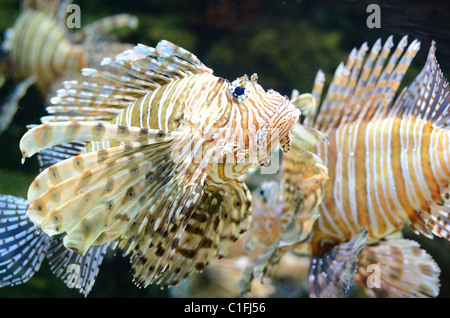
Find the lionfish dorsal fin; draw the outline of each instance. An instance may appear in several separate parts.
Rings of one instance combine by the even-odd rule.
[[[394,117],[413,116],[432,123],[436,127],[448,129],[450,122],[449,110],[450,108],[450,90],[448,82],[441,71],[435,55],[436,49],[434,40],[430,48],[425,66],[420,73],[409,87],[405,88],[390,109],[389,115]]]
[[[366,42],[358,50],[354,49],[351,53],[346,63],[341,63],[336,70],[328,91],[320,107],[319,113],[315,123],[315,128],[325,132],[330,129],[335,129],[341,125],[358,120],[366,120],[371,118],[376,112],[385,110],[391,103],[403,77],[413,59],[420,47],[420,41],[414,40],[407,48],[407,37],[402,38],[392,54],[393,43],[392,36],[381,46],[381,40],[376,41],[370,52]]]
[[[207,67],[192,53],[168,41],[161,40],[155,48],[140,44],[119,54],[114,58],[104,58],[100,66],[107,66],[108,70],[89,68],[82,69],[82,75],[91,78],[87,81],[67,81],[63,83],[64,87],[57,91],[57,95],[50,100],[52,105],[46,109],[51,114],[42,118],[42,122],[71,121],[112,121],[125,108],[144,95],[153,91],[175,80],[196,74],[206,73],[211,74],[212,70]]]

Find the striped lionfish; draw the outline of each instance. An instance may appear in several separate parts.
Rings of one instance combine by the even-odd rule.
[[[324,187],[324,199],[319,208],[320,216],[312,227],[312,232],[297,243],[295,252],[311,256],[308,277],[310,297],[340,297],[346,295],[354,278],[371,297],[436,297],[439,292],[439,267],[417,242],[403,238],[401,230],[406,225],[430,238],[434,236],[449,239],[449,214],[450,210],[449,191],[450,170],[449,91],[448,83],[441,72],[435,57],[435,45],[433,41],[424,68],[411,85],[407,87],[394,99],[397,90],[403,77],[420,46],[416,39],[407,48],[407,36],[402,39],[392,54],[393,41],[391,35],[383,46],[378,39],[365,60],[368,49],[367,43],[352,51],[346,64],[341,63],[336,71],[325,98],[317,111],[324,82],[324,74],[319,70],[313,90],[314,102],[308,103],[310,112],[302,111],[305,116],[305,124],[320,130],[329,138],[328,143],[318,143],[314,150],[329,170],[329,178]],[[240,278],[241,293],[247,292],[253,275],[270,273],[271,266],[277,256],[272,250],[259,256]],[[261,186],[262,196],[252,198],[260,203],[259,209],[271,208],[269,199],[284,205],[284,199],[276,196],[281,183],[271,186]],[[376,277],[371,276],[376,264],[378,268],[380,286],[376,286]],[[260,223],[267,224],[267,215],[262,215]],[[264,240],[267,236],[255,235],[254,239]],[[282,212],[276,226],[281,227]],[[281,212],[272,211],[272,215]],[[253,209],[258,209],[256,202]]]
[[[28,206],[21,200],[17,206],[9,204],[3,214],[21,214],[14,221],[33,222],[45,237],[55,237],[61,249],[52,255],[55,268],[64,271],[71,263],[63,254],[69,251],[80,257],[98,256],[98,251],[108,246],[121,249],[130,257],[134,282],[141,288],[155,282],[165,288],[177,284],[194,272],[203,270],[212,258],[225,256],[233,243],[248,228],[251,212],[251,195],[241,177],[253,164],[265,165],[273,148],[279,143],[284,152],[290,149],[291,127],[299,120],[300,111],[287,98],[272,90],[264,91],[257,81],[257,75],[240,77],[231,83],[215,75],[193,54],[163,39],[155,48],[139,45],[118,55],[114,59],[106,58],[101,62],[118,72],[83,69],[82,74],[93,79],[86,81],[68,81],[51,101],[53,105],[47,108],[50,115],[42,118],[43,124],[32,128],[22,138],[20,145],[24,159],[38,152],[45,168],[31,184],[28,193]],[[38,249],[37,239],[29,242],[12,230],[6,219],[5,231],[15,235],[14,243],[21,262],[7,261],[3,282],[22,282],[21,275],[29,272],[36,261],[32,252]],[[88,286],[95,277],[88,274],[99,264],[90,258],[85,260],[83,286]],[[8,245],[11,238],[4,233],[2,243]],[[100,84],[105,78],[110,84]]]
[[[59,77],[68,72],[69,75],[79,74],[82,68],[97,65],[100,60],[98,54],[99,50],[103,56],[111,56],[133,46],[117,42],[111,31],[124,27],[137,28],[137,19],[134,15],[122,14],[106,17],[87,25],[78,32],[68,32],[65,19],[67,7],[72,1],[62,0],[23,0],[21,4],[21,13],[11,28],[7,30],[1,48],[3,59],[1,63],[3,75],[18,83],[0,108],[0,131],[6,130],[10,123],[17,109],[18,103],[31,85],[35,84],[44,96],[49,96],[52,92],[51,86]]]
[[[327,140],[326,136],[317,130],[296,123],[293,127],[290,151],[283,155],[282,169],[278,173],[276,181],[265,181],[257,189],[252,192],[252,219],[249,229],[238,241],[234,243],[228,255],[225,259],[214,260],[206,270],[204,274],[192,277],[173,294],[178,295],[184,295],[186,288],[191,296],[202,297],[239,297],[239,287],[246,290],[247,296],[252,297],[284,296],[293,292],[286,292],[283,280],[287,278],[290,282],[302,273],[307,273],[308,266],[304,257],[300,259],[298,255],[289,252],[297,248],[297,242],[302,241],[311,231],[313,225],[318,216],[317,209],[323,198],[324,186],[328,178],[328,171],[319,157],[310,152],[318,143]],[[303,114],[307,114],[311,105],[316,102],[311,94],[293,95],[291,101],[300,107]],[[253,276],[262,276],[270,277],[271,283],[260,284],[257,280],[253,280]],[[249,169],[244,177],[251,176],[256,169]],[[240,279],[243,269],[245,269],[244,279]]]

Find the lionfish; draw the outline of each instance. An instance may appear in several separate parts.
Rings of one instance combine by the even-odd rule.
[[[241,177],[253,164],[269,164],[269,154],[278,143],[284,151],[289,151],[292,126],[298,121],[301,112],[287,98],[272,90],[264,91],[257,81],[257,75],[239,77],[232,82],[216,76],[192,53],[163,39],[153,48],[140,44],[118,55],[114,59],[106,58],[101,62],[118,72],[83,69],[82,74],[93,79],[82,81],[68,81],[51,101],[52,105],[47,108],[50,115],[42,118],[43,124],[31,128],[22,138],[20,145],[24,159],[38,152],[44,166],[48,165],[31,184],[28,193],[28,207],[22,202],[7,205],[5,213],[21,215],[11,221],[33,222],[47,237],[53,237],[60,243],[58,253],[51,256],[60,271],[66,270],[72,256],[63,256],[68,251],[84,258],[91,256],[83,269],[82,286],[89,286],[90,270],[95,271],[97,252],[107,246],[123,250],[130,257],[134,283],[142,288],[154,282],[164,288],[177,284],[194,272],[203,270],[212,258],[225,256],[232,245],[248,227],[251,214],[251,195]],[[2,281],[21,281],[21,274],[28,273],[35,262],[34,252],[38,249],[37,240],[28,242],[26,236],[31,229],[27,228],[19,235],[6,223],[5,230],[14,236],[14,246],[20,262],[9,260]],[[12,238],[4,233],[2,242],[7,245]],[[105,78],[110,84],[101,84]]]
[[[183,295],[187,292],[196,297],[236,297],[243,293],[250,297],[283,297],[294,294],[298,291],[286,286],[286,279],[291,282],[307,271],[306,259],[290,252],[297,249],[298,243],[309,234],[314,223],[318,216],[317,209],[323,198],[324,186],[328,178],[328,170],[319,157],[311,152],[316,144],[327,141],[327,137],[318,130],[295,123],[292,130],[290,151],[283,154],[283,161],[275,181],[265,181],[252,192],[252,219],[249,229],[233,246],[225,259],[214,260],[204,273],[190,278],[174,295]],[[300,109],[304,116],[313,109],[315,100],[310,93],[293,95],[290,100]],[[257,169],[248,169],[244,178],[251,178]],[[262,276],[270,278],[262,284],[252,278]],[[266,172],[260,171],[260,177]],[[275,159],[279,154],[275,152]]]
[[[328,137],[328,142],[318,143],[313,151],[329,170],[329,179],[323,187],[324,197],[318,209],[320,215],[315,222],[310,233],[290,246],[295,253],[311,256],[308,279],[310,297],[341,297],[346,295],[355,279],[371,297],[436,297],[439,292],[439,267],[428,253],[415,241],[404,239],[401,230],[408,224],[417,234],[421,233],[430,238],[435,236],[449,239],[449,218],[450,206],[449,183],[450,177],[449,88],[435,57],[435,45],[433,41],[423,69],[410,86],[403,89],[398,97],[393,99],[403,77],[421,44],[415,39],[407,48],[407,36],[402,39],[392,54],[393,42],[391,35],[383,46],[379,38],[365,60],[368,47],[366,43],[351,52],[346,64],[341,63],[336,71],[325,98],[318,109],[324,82],[324,73],[318,71],[313,90],[314,102],[309,103],[303,124],[316,128]],[[262,186],[260,197],[254,196],[260,205],[259,209],[271,209],[272,215],[279,215],[279,220],[268,224],[268,214],[261,214],[260,225],[253,219],[252,226],[271,224],[282,229],[283,212],[274,210],[275,205],[269,200],[284,204],[285,200],[277,195],[276,189],[284,186],[280,182],[272,187]],[[240,281],[241,293],[247,292],[253,275],[268,275],[278,256],[275,250],[260,256],[243,274]],[[268,235],[254,235],[254,239],[264,242]]]
[[[122,14],[106,17],[94,22],[75,32],[68,32],[65,19],[67,7],[72,1],[62,0],[22,0],[21,5],[21,13],[11,28],[6,31],[1,47],[2,57],[1,63],[4,82],[8,78],[17,84],[0,108],[0,131],[6,130],[16,113],[19,101],[24,96],[31,85],[35,84],[45,97],[52,93],[51,85],[65,73],[73,76],[80,73],[81,68],[97,65],[101,60],[98,55],[99,50],[103,56],[113,56],[132,46],[119,43],[110,32],[123,27],[128,27],[133,29],[137,27],[137,19],[134,15]]]

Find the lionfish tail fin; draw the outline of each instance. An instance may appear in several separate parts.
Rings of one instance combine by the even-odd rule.
[[[357,258],[359,253],[365,246],[368,235],[368,229],[364,228],[352,237],[349,241],[339,244],[324,252],[313,254],[309,271],[308,278],[310,297],[318,297],[322,298],[337,297],[344,297],[350,288],[353,282],[353,278],[357,265]]]
[[[424,251],[417,242],[411,240],[401,239],[382,241],[375,245],[366,247],[360,254],[358,262],[358,269],[355,275],[355,279],[364,289],[369,296],[374,297],[403,298],[436,297],[439,293],[440,284],[439,279],[440,269],[431,256]]]
[[[8,195],[0,195],[0,287],[21,284],[29,280],[39,269],[49,246],[50,241],[45,233],[38,233],[30,220],[26,214],[28,202],[21,198]]]
[[[248,293],[253,279],[270,277],[283,256],[287,253],[295,250],[309,239],[313,226],[319,215],[317,211],[318,206],[322,202],[324,185],[328,177],[328,170],[322,163],[321,159],[313,154],[296,147],[294,142],[294,148],[283,156],[283,168],[280,182],[282,186],[273,182],[261,184],[260,189],[267,193],[267,197],[272,199],[283,198],[286,210],[280,217],[280,223],[281,233],[270,246],[269,246],[252,261],[239,279],[240,293],[244,294]],[[261,237],[266,233],[255,227],[250,229],[246,244],[248,249],[259,241],[267,243],[267,237]],[[260,224],[260,220],[269,217],[267,213],[254,216],[253,224]]]

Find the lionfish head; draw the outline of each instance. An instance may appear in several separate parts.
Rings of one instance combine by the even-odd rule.
[[[257,83],[257,75],[253,74],[250,79],[245,75],[232,82],[229,87],[229,96],[234,102],[248,105],[248,109],[252,107],[260,128],[257,134],[258,151],[271,152],[275,145],[279,142],[284,152],[289,151],[291,139],[291,130],[293,126],[299,119],[300,111],[288,98],[275,91],[270,89],[266,91]],[[259,164],[264,165],[264,161],[262,158]]]

